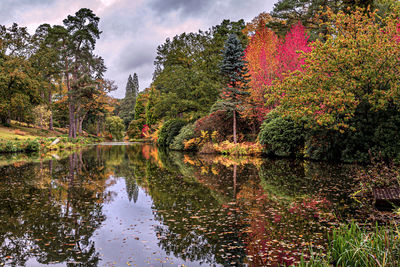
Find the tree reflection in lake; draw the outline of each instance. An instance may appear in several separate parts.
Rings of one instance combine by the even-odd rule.
[[[291,264],[299,260],[301,254],[311,245],[320,250],[326,245],[326,228],[332,223],[336,223],[336,216],[343,219],[355,212],[346,190],[350,181],[345,178],[353,167],[283,160],[266,160],[246,158],[230,158],[218,156],[198,156],[158,150],[155,146],[137,144],[130,146],[98,146],[85,152],[73,153],[64,159],[17,166],[0,167],[0,264],[13,266],[58,263],[65,265],[73,263],[83,266],[105,266],[110,261],[120,265],[133,262],[135,257],[124,255],[130,251],[143,250],[147,256],[144,263],[156,265],[161,262],[161,257],[170,262],[195,266],[202,264],[232,266],[262,266],[268,264]],[[108,233],[119,229],[118,236],[105,245],[104,241],[110,238]],[[147,238],[153,242],[143,243],[142,230],[150,231]],[[120,255],[110,251],[117,249],[121,251]],[[162,256],[150,258],[157,253]],[[100,252],[106,246],[110,249]]]
[[[45,163],[33,164],[27,164],[19,167],[9,166],[1,168],[0,193],[0,264],[7,264],[12,266],[25,265],[28,259],[34,257],[39,263],[46,264],[57,262],[82,262],[88,264],[84,266],[96,266],[99,261],[99,255],[95,250],[94,244],[90,239],[93,233],[101,224],[104,219],[102,211],[102,203],[110,199],[110,195],[103,195],[104,189],[108,186],[106,182],[107,174],[101,170],[102,162],[86,155],[82,158],[82,152],[70,154],[68,158],[58,161],[51,160]]]

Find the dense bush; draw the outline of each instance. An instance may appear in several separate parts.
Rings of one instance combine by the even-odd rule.
[[[353,118],[349,121],[350,129],[342,132],[331,130],[323,130],[319,129],[309,133],[306,138],[305,151],[305,157],[317,160],[334,160],[346,162],[369,162],[371,154],[375,156],[379,154],[379,156],[385,159],[400,159],[400,125],[400,113],[395,106],[380,111],[370,112],[370,107],[365,104],[359,106]]]
[[[193,138],[194,136],[194,124],[188,124],[180,129],[179,134],[176,136],[175,137],[173,141],[170,145],[170,148],[174,150],[184,150],[185,145],[184,142],[189,140]]]
[[[131,121],[128,127],[127,134],[131,139],[139,138],[143,137],[141,136],[142,132],[143,126],[145,123],[145,119],[141,118],[139,118]]]
[[[225,111],[221,110],[218,110],[205,117],[201,118],[195,122],[195,128],[194,130],[195,136],[200,136],[202,131],[211,133],[215,131],[219,131],[217,132],[226,140],[227,136],[232,135],[232,116]]]
[[[173,142],[174,138],[174,137],[178,135],[181,128],[186,124],[183,120],[177,119],[173,119],[166,122],[163,125],[158,135],[158,143],[160,146],[169,147],[169,145]]]
[[[302,152],[304,145],[304,132],[302,128],[294,123],[293,121],[279,117],[274,117],[272,116],[263,122],[261,129],[258,137],[261,144],[266,146],[266,152],[269,154],[273,154],[279,156],[287,156],[298,155]]]
[[[32,140],[29,140],[25,141],[25,151],[29,151],[33,152],[41,150],[40,149],[40,142],[36,139]]]
[[[35,152],[40,150],[40,143],[38,139],[31,140],[29,139],[25,141],[9,141],[2,143],[0,143],[0,153],[6,153],[25,152]]]
[[[125,126],[122,119],[120,117],[116,116],[106,117],[106,124],[105,122],[106,129],[112,136],[113,140],[121,140],[123,139]]]

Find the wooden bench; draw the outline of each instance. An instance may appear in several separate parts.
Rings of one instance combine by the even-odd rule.
[[[396,206],[400,208],[400,188],[375,188],[373,191],[374,198],[375,202],[375,207],[379,210],[393,210]]]

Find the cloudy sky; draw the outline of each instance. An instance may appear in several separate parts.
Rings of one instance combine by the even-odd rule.
[[[0,24],[8,26],[15,22],[22,26],[26,26],[32,34],[41,23],[62,24],[63,19],[83,7],[92,9],[96,15],[100,17],[100,27],[103,32],[96,48],[96,53],[103,57],[108,68],[106,78],[116,81],[119,88],[113,95],[119,98],[123,97],[126,83],[129,74],[137,73],[139,77],[140,91],[150,85],[153,71],[153,63],[158,45],[164,43],[165,39],[184,32],[195,32],[200,29],[206,30],[212,26],[218,24],[224,19],[236,20],[241,19],[249,21],[263,11],[271,11],[275,0],[0,0]]]

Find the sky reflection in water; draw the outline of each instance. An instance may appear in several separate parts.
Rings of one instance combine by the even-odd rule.
[[[0,265],[21,266],[176,266],[184,264],[188,266],[254,266],[292,264],[299,260],[301,254],[311,246],[316,250],[323,250],[326,244],[326,233],[331,225],[352,215],[356,206],[347,195],[351,181],[345,177],[354,169],[351,165],[335,165],[287,160],[275,160],[213,156],[197,156],[175,152],[166,152],[149,145],[134,144],[130,146],[96,146],[87,151],[73,153],[63,159],[24,164],[19,162],[0,168]]]

